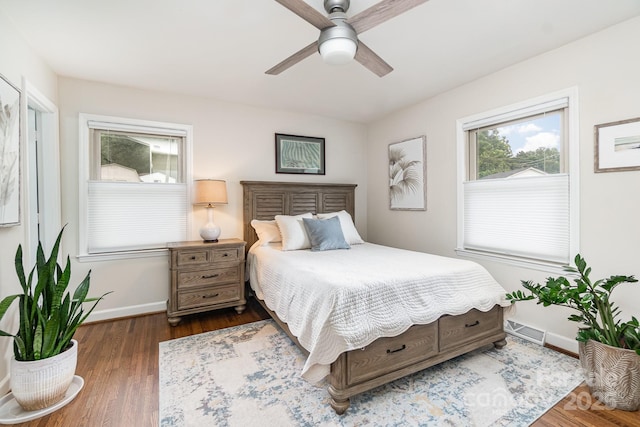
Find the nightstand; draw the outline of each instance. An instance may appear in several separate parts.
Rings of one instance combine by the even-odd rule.
[[[244,288],[245,242],[238,239],[221,239],[215,243],[206,243],[202,241],[175,242],[167,244],[170,254],[170,286],[167,307],[168,322],[173,326],[177,325],[180,321],[180,316],[233,306],[239,314],[245,309],[246,302]]]

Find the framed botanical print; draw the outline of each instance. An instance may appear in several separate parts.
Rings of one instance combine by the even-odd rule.
[[[391,210],[426,210],[426,136],[420,136],[418,137],[395,143],[389,144],[389,205]]]
[[[20,225],[20,106],[21,93],[19,89],[3,76],[0,74],[0,227]]]

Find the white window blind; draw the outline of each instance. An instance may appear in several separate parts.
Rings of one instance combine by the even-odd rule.
[[[480,180],[464,182],[464,248],[552,262],[567,264],[569,252],[570,211],[569,174],[555,174],[546,176],[527,178]]]
[[[89,181],[88,186],[88,229],[87,244],[89,253],[99,253],[119,251],[148,249],[162,247],[168,242],[186,240],[187,214],[186,209],[188,205],[186,184],[120,183],[100,181]]]
[[[127,132],[131,132],[158,135],[183,136],[183,137],[187,135],[187,131],[183,129],[177,129],[172,127],[156,126],[150,125],[146,122],[138,121],[144,124],[129,124],[116,121],[94,120],[87,120],[87,127],[90,129],[94,129]]]
[[[546,112],[553,111],[568,107],[569,101],[568,96],[524,106],[521,106],[512,110],[490,113],[481,118],[465,122],[462,126],[462,130],[466,131],[474,129],[484,128],[483,127],[520,119],[526,117],[534,116],[538,114],[543,114]]]

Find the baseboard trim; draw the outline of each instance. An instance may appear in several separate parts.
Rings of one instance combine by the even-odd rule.
[[[578,354],[578,342],[574,339],[569,338],[556,334],[547,331],[546,336],[546,344],[557,347],[576,355]]]
[[[129,317],[166,311],[166,301],[159,302],[115,308],[116,309],[99,310],[95,311],[90,314],[85,323],[98,322],[125,317]]]

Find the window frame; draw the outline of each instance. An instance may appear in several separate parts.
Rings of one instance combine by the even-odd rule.
[[[566,113],[564,117],[564,134],[563,149],[565,153],[564,163],[567,168],[566,172],[569,177],[569,261],[579,252],[579,226],[580,222],[579,213],[579,124],[578,91],[577,86],[552,93],[520,102],[462,118],[456,121],[457,161],[457,232],[456,253],[461,256],[483,260],[495,261],[517,266],[547,271],[562,271],[563,264],[539,259],[531,259],[486,251],[482,251],[465,248],[464,209],[464,184],[472,170],[471,168],[468,130],[475,128],[479,128],[532,116],[542,111],[550,111],[557,110],[556,106],[564,101],[566,105]]]
[[[93,114],[79,113],[79,147],[78,152],[79,178],[79,211],[78,254],[76,258],[81,262],[139,258],[143,257],[166,256],[167,248],[160,248],[133,250],[120,250],[97,253],[90,253],[88,247],[88,234],[89,182],[91,178],[92,154],[94,147],[92,140],[92,129],[98,124],[115,131],[143,133],[154,135],[180,135],[184,137],[184,144],[180,161],[182,165],[182,171],[181,175],[184,180],[187,201],[185,205],[186,225],[185,236],[191,229],[190,201],[191,197],[193,129],[192,125],[127,118]],[[153,183],[144,183],[144,185],[158,185]]]

